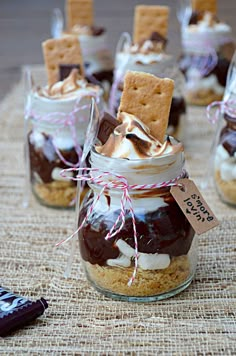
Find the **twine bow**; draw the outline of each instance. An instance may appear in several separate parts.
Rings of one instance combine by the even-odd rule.
[[[230,100],[224,101],[215,101],[208,105],[206,110],[207,112],[207,117],[210,123],[215,124],[219,119],[221,114],[225,113],[234,118],[236,118],[236,100]],[[212,114],[212,109],[215,108],[216,108],[215,112],[213,113]]]
[[[120,213],[110,230],[105,237],[106,241],[118,234],[124,226],[125,222],[125,208],[129,211],[131,216],[133,229],[134,247],[135,252],[134,257],[135,264],[133,274],[128,282],[128,286],[131,286],[136,277],[138,266],[138,259],[139,255],[138,250],[138,243],[135,216],[132,202],[129,191],[134,190],[145,190],[154,189],[172,186],[182,186],[182,184],[176,182],[186,174],[185,170],[176,178],[161,183],[136,185],[138,184],[129,185],[127,180],[124,176],[94,168],[69,168],[61,171],[61,176],[70,180],[87,182],[101,186],[101,190],[89,208],[83,220],[76,231],[64,240],[56,244],[57,247],[67,242],[70,240],[81,230],[92,213],[96,204],[107,189],[117,189],[122,191],[122,194],[120,202]],[[78,172],[78,174],[74,177],[67,176],[66,172]],[[98,173],[98,176],[92,176],[91,172]],[[107,178],[107,181],[104,179]]]

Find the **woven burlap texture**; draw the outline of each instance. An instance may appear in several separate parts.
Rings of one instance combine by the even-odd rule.
[[[73,232],[74,222],[74,212],[45,208],[32,201],[30,208],[22,208],[24,180],[23,145],[23,85],[21,81],[3,101],[0,106],[1,119],[0,140],[1,173],[0,184],[0,226],[0,257],[1,285],[21,294],[35,299],[42,296],[48,301],[49,307],[44,316],[30,325],[8,337],[0,340],[0,354],[31,354],[124,355],[229,355],[236,354],[235,289],[235,271],[236,231],[235,210],[220,202],[213,185],[202,191],[204,196],[220,221],[220,226],[199,237],[199,262],[195,280],[189,288],[176,297],[165,301],[147,304],[119,302],[108,299],[97,293],[86,280],[77,254],[71,279],[64,279],[63,274],[69,253],[69,244],[56,249],[54,244]],[[199,186],[205,173],[213,127],[207,123],[204,108],[189,108],[188,116],[185,127],[185,144],[187,167],[191,177]]]

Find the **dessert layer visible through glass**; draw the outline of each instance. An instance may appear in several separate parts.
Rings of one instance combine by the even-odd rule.
[[[193,278],[196,266],[196,238],[194,238],[194,231],[170,193],[170,187],[156,189],[136,190],[130,191],[135,217],[135,223],[137,231],[138,249],[138,268],[136,276],[131,286],[128,286],[128,282],[132,275],[135,264],[134,234],[131,215],[129,209],[126,209],[124,226],[118,234],[107,240],[105,238],[115,222],[120,212],[121,191],[117,189],[107,189],[100,197],[93,209],[92,214],[88,217],[84,226],[79,233],[80,250],[86,273],[88,278],[97,289],[106,295],[121,300],[144,301],[152,301],[161,299],[174,295],[187,287]],[[130,184],[136,184],[167,181],[181,175],[184,162],[183,152],[168,155],[157,158],[142,160],[129,160],[106,157],[92,150],[91,157],[91,167],[112,172],[126,177]],[[91,190],[83,201],[79,218],[79,225],[100,193],[101,187],[90,183]]]

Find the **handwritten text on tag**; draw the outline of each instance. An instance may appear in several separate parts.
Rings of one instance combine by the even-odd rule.
[[[201,234],[219,225],[218,221],[214,214],[204,199],[196,186],[192,180],[186,179],[181,179],[177,182],[182,185],[183,189],[179,186],[173,186],[170,191],[172,195],[181,209],[192,226],[197,234]]]

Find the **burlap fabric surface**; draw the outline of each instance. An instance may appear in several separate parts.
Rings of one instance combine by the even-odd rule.
[[[63,239],[73,231],[74,211],[59,211],[42,207],[32,200],[30,208],[23,209],[22,203],[24,180],[23,147],[23,86],[20,82],[0,105],[0,162],[1,166],[0,187],[0,237],[0,258],[1,284],[11,290],[34,299],[43,296],[48,300],[49,307],[44,316],[25,328],[4,339],[0,339],[0,354],[100,354],[104,355],[123,354],[129,355],[140,354],[145,355],[236,355],[235,288],[235,269],[236,231],[235,210],[221,203],[212,185],[202,192],[220,221],[220,226],[199,237],[199,262],[195,280],[189,288],[176,297],[165,301],[148,304],[139,304],[113,301],[98,294],[87,282],[83,273],[78,254],[74,263],[72,279],[64,279],[63,274],[69,253],[69,244],[55,250],[55,243]],[[209,155],[209,146],[213,128],[206,122],[204,109],[190,108],[186,125],[185,140],[187,164],[190,175],[199,185],[205,173],[206,159]]]

